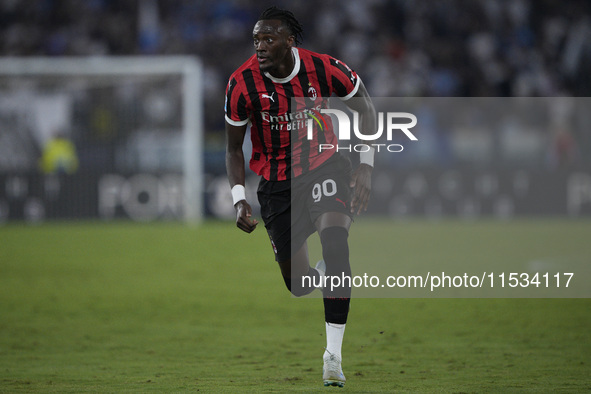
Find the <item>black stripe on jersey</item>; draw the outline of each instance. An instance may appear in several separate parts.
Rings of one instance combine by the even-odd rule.
[[[351,70],[349,69],[344,65],[340,62],[338,62],[333,58],[330,59],[330,64],[335,67],[337,67],[354,85],[354,77]]]
[[[309,86],[310,82],[308,78],[307,70],[304,61],[301,61],[300,71],[298,74],[298,78],[300,86],[302,90],[302,94],[305,99],[305,104],[307,108],[311,107],[313,106],[313,102],[307,95],[307,90]]]
[[[324,64],[321,58],[312,56],[314,66],[319,83],[322,97],[330,97],[331,92],[330,92]]]
[[[246,89],[250,99],[252,107],[252,112],[256,113],[261,111],[262,107],[257,89],[256,83],[254,77],[252,70],[248,69],[243,71],[242,76],[247,89]]]
[[[253,75],[251,69],[245,69],[242,74],[251,103],[253,107],[253,112],[260,112],[261,108],[261,105]],[[259,116],[253,116],[252,121],[256,122],[256,129],[258,132],[259,139],[261,142],[263,153],[266,157],[268,153],[267,149],[264,143],[264,131],[262,122],[262,118]]]
[[[280,132],[271,130],[271,123],[267,124],[268,133],[270,134],[272,146],[271,155],[272,157],[270,161],[268,157],[267,158],[270,164],[270,173],[269,175],[270,179],[278,179],[278,163],[277,158],[280,145],[281,147]],[[267,94],[275,98],[274,100],[268,99],[270,103],[269,115],[276,118],[279,114],[279,101],[280,99],[273,82],[268,78],[263,78]]]
[[[305,63],[304,61],[301,61],[300,72],[298,73],[298,77],[303,96],[306,97],[305,102],[306,109],[313,107],[313,102],[307,96],[307,90],[310,83]],[[310,141],[302,135],[301,137],[300,167],[301,166],[304,173],[308,171],[310,164],[309,160],[310,150]],[[293,163],[293,158],[291,158],[290,162]],[[293,177],[296,175],[292,173],[291,176]]]
[[[290,133],[290,140],[288,148],[289,149],[285,152],[286,156],[285,161],[286,165],[285,172],[285,177],[289,178],[294,175],[291,173],[292,169],[292,152],[293,142],[292,144],[294,138],[299,138],[297,134],[297,130],[292,130]],[[288,107],[287,113],[290,114],[292,113],[292,101],[295,96],[294,90],[294,86],[292,82],[287,83],[283,84],[284,89]]]
[[[313,101],[306,95],[308,94],[307,89],[310,83],[308,77],[307,71],[305,66],[305,62],[301,61],[301,69],[298,75],[301,87],[303,91],[303,95],[306,97],[305,102],[307,108],[311,108],[315,106]],[[308,158],[310,150],[310,142],[307,138],[303,140],[302,147],[302,151],[306,156],[304,157]],[[326,139],[324,133],[320,132],[318,135],[318,144],[326,144]],[[305,167],[305,171],[307,171],[309,167]],[[314,127],[318,126],[314,122]],[[328,97],[323,95],[322,95],[322,97]],[[309,165],[309,160],[307,164]]]
[[[321,93],[321,97],[330,97],[331,93],[327,78],[326,71],[324,64],[321,58],[312,56],[312,58],[318,80]],[[320,131],[317,133],[318,137],[318,143],[326,143],[326,138],[324,133],[329,131]]]
[[[242,93],[241,93],[238,100],[237,105],[238,108],[246,108],[246,99]],[[243,112],[237,112],[238,117],[243,120],[247,118],[247,112],[245,111]]]
[[[314,66],[316,73],[321,94],[319,95],[322,97],[327,97],[331,95],[328,89],[324,64],[320,58],[316,57],[312,57]],[[310,163],[309,159],[311,154],[312,148],[311,146],[312,142],[306,138],[302,137],[300,160],[303,173],[309,171]],[[305,62],[302,62],[302,67],[304,72],[300,72],[300,81],[303,91],[304,96],[306,96],[306,107],[313,108],[318,103],[311,100],[307,95],[307,88],[310,82],[309,81],[307,71],[305,67]],[[327,144],[326,134],[327,130],[320,130],[316,123],[312,123],[315,130],[316,130],[317,144]]]
[[[229,83],[229,87],[226,94],[225,109],[227,115],[231,120],[232,116],[231,107],[232,107],[231,103],[232,99],[232,95],[233,91],[237,84],[235,78],[232,78]]]
[[[342,97],[347,96],[348,93],[346,88],[337,77],[333,76],[331,78],[333,89],[339,97]]]

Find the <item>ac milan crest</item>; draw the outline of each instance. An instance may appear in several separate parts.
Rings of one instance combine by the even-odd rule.
[[[310,84],[308,91],[309,96],[313,102],[314,101],[318,98],[316,97],[318,97],[316,89],[312,86]]]

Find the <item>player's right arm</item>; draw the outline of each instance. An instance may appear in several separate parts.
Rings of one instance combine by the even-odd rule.
[[[226,169],[231,189],[238,185],[245,185],[245,163],[243,150],[242,148],[247,126],[245,125],[232,125],[226,122]],[[252,213],[252,208],[245,199],[241,199],[234,204],[236,212],[236,223],[237,227],[250,234],[256,227],[259,222],[255,219],[251,219]]]

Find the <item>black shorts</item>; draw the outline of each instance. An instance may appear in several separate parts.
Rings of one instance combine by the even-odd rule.
[[[314,223],[319,216],[327,212],[339,212],[351,217],[350,206],[351,191],[349,184],[351,177],[351,164],[348,159],[337,153],[319,167],[305,174],[291,180],[281,181],[269,181],[261,178],[257,193],[261,209],[261,215],[272,244],[276,261],[281,262],[289,260],[295,252],[299,250],[309,236],[316,231]]]

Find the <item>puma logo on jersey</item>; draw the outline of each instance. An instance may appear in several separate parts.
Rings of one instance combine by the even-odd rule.
[[[272,92],[271,95],[266,94],[262,94],[261,98],[266,98],[270,99],[273,103],[275,102],[273,96],[275,92]]]

